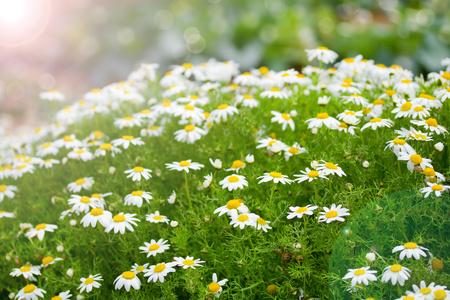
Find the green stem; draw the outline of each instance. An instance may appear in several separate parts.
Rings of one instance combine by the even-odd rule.
[[[189,189],[188,185],[187,172],[185,172],[185,182],[187,194],[190,208],[191,211],[193,211],[192,205],[190,197]]]

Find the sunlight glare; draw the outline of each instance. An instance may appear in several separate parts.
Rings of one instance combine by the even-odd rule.
[[[0,22],[8,23],[11,24],[15,23],[19,23],[25,20],[30,12],[30,5],[29,0],[0,0]]]

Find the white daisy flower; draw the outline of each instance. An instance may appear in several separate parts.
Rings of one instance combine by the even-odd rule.
[[[317,209],[319,207],[317,206],[313,206],[310,204],[303,207],[297,206],[293,207],[289,207],[289,209],[292,211],[288,213],[287,219],[292,219],[296,217],[298,218],[302,218],[304,214],[305,215],[313,215],[313,211]]]
[[[388,119],[377,118],[373,118],[361,128],[361,131],[365,130],[367,128],[371,127],[373,131],[380,127],[391,127],[394,125],[393,121],[392,121]]]
[[[126,196],[125,196],[124,200],[124,204],[128,206],[133,205],[138,206],[136,207],[141,207],[143,203],[143,199],[144,200],[148,203],[152,198],[151,194],[152,193],[139,190],[138,191],[134,191]]]
[[[128,149],[131,143],[131,145],[140,146],[145,144],[141,139],[141,137],[135,138],[132,136],[125,135],[121,137],[123,138],[116,139],[111,141],[112,145],[116,147],[123,146],[124,149]]]
[[[316,117],[317,118],[312,118],[305,121],[305,123],[309,123],[308,126],[309,129],[314,128],[320,128],[324,125],[329,128],[335,127],[340,125],[340,122],[334,118],[329,116],[327,113],[318,113]]]
[[[425,194],[424,197],[426,198],[432,193],[434,193],[436,197],[440,197],[442,193],[450,189],[450,186],[438,184],[438,183],[427,182],[427,187],[421,189],[420,192]]]
[[[10,185],[0,185],[0,203],[3,201],[5,197],[7,197],[11,199],[14,198],[15,194],[15,191],[16,193],[18,189],[16,186]]]
[[[145,271],[147,268],[149,264],[150,263],[146,263],[142,265],[140,265],[136,263],[132,266],[132,267],[130,271],[135,272],[137,274],[138,274]]]
[[[141,134],[142,136],[144,131],[145,133],[145,134],[151,137],[157,137],[161,136],[164,132],[164,127],[160,126],[156,126],[155,125],[151,126],[148,126],[150,127],[141,130]]]
[[[133,232],[134,232],[134,227],[133,229],[132,225],[137,226],[137,222],[141,221],[140,220],[133,217],[137,214],[120,213],[119,214],[114,216],[109,226],[105,228],[105,232],[109,232],[113,229],[114,229],[114,233],[120,232],[120,234],[124,234],[126,230],[127,229]]]
[[[318,171],[324,172],[322,173],[325,175],[330,175],[330,174],[334,175],[338,175],[339,177],[346,176],[347,176],[340,167],[336,164],[322,160],[323,163],[318,165],[319,166],[315,169]]]
[[[441,108],[442,106],[443,105],[441,101],[436,99],[435,97],[425,94],[420,94],[419,97],[415,98],[412,99],[411,102],[416,105],[423,106],[428,109],[435,108]]]
[[[22,275],[25,279],[27,279],[31,281],[37,281],[36,277],[33,276],[35,275],[39,276],[41,274],[40,270],[41,266],[34,266],[28,263],[19,268],[14,268],[10,274],[9,275],[14,277],[18,277]]]
[[[148,282],[152,281],[155,282],[159,281],[164,283],[164,279],[166,275],[172,272],[173,272],[177,271],[172,267],[176,265],[176,263],[175,262],[167,263],[163,262],[156,265],[153,265],[149,267],[147,271],[145,271],[144,277],[149,277]]]
[[[435,289],[435,284],[434,282],[428,285],[427,285],[425,281],[422,280],[419,286],[413,284],[412,287],[417,296],[419,296],[421,300],[435,300],[435,296],[433,292],[436,288]]]
[[[430,111],[422,106],[418,106],[416,105],[409,111],[408,116],[409,117],[415,119],[417,119],[415,118],[423,119],[430,116]]]
[[[320,61],[326,64],[330,64],[334,62],[337,59],[338,55],[337,53],[331,50],[330,50],[326,47],[321,46],[314,49],[305,49],[308,59],[308,61],[312,61],[316,58]]]
[[[100,193],[95,193],[91,195],[91,201],[93,201],[97,202],[98,206],[99,207],[103,209],[106,205],[106,202],[104,198],[108,196],[112,195],[112,193],[106,193],[98,194]]]
[[[264,175],[257,178],[257,179],[261,179],[258,183],[258,184],[266,182],[272,181],[275,183],[281,182],[282,184],[286,184],[286,183],[290,184],[292,181],[293,180],[289,179],[287,175],[283,175],[282,173],[276,172],[272,171],[274,172],[267,173],[264,173]]]
[[[48,169],[48,168],[52,168],[54,164],[59,164],[60,162],[59,160],[51,159],[45,159],[40,162],[40,166],[41,168],[44,167]]]
[[[42,258],[42,262],[41,267],[45,268],[48,267],[48,266],[53,264],[57,261],[61,261],[64,259],[60,258],[54,258],[50,256],[49,256]]]
[[[447,286],[442,286],[438,285],[434,287],[433,296],[434,294],[434,300],[449,300],[450,298],[450,290],[447,289]]]
[[[34,238],[32,237],[37,236],[40,241],[42,241],[46,232],[52,232],[56,229],[59,228],[55,225],[42,223],[33,228],[29,229],[25,234],[25,236],[29,238]]]
[[[350,133],[351,135],[355,135],[355,129],[359,129],[358,127],[354,126],[349,126],[353,124],[349,123],[341,122],[339,126],[334,126],[330,129],[341,131],[343,131],[346,133]],[[357,120],[357,123],[359,123],[359,120]]]
[[[207,97],[200,97],[196,95],[188,95],[184,97],[177,98],[177,102],[182,103],[187,103],[194,106],[197,105],[203,106],[208,104],[209,102],[209,98]]]
[[[403,139],[398,138],[394,138],[393,140],[386,142],[387,146],[386,145],[385,150],[388,148],[392,150],[397,156],[401,153],[399,152],[410,152],[415,150]]]
[[[176,140],[180,142],[185,142],[189,144],[193,144],[197,140],[201,139],[202,136],[206,135],[207,132],[204,130],[191,124],[192,125],[188,125],[184,127],[186,128],[177,131],[176,130],[174,134],[175,136],[175,140]]]
[[[272,123],[276,122],[280,124],[282,124],[282,128],[283,132],[286,128],[288,124],[292,130],[295,130],[295,126],[294,122],[289,114],[276,112],[277,111],[271,111],[271,112],[275,117],[274,116],[271,120]]]
[[[399,257],[402,261],[405,257],[410,258],[411,258],[413,255],[416,260],[420,260],[420,256],[426,257],[426,253],[423,251],[430,251],[426,248],[421,246],[416,245],[418,244],[413,242],[408,242],[403,245],[398,246],[393,249],[391,253],[395,253],[401,251]]]
[[[77,147],[79,147],[83,144],[78,140],[76,139],[74,134],[70,134],[72,135],[67,135],[65,136],[61,139],[56,140],[53,144],[55,147],[60,148],[64,146],[67,149],[71,149]]]
[[[349,96],[343,96],[343,98],[341,101],[345,104],[351,103],[357,105],[363,105],[361,106],[366,107],[369,105],[369,101],[365,98],[358,94],[353,94]]]
[[[128,293],[130,289],[130,287],[132,287],[136,290],[140,290],[141,283],[135,272],[131,271],[125,271],[114,280],[113,284],[115,284],[115,290],[121,289],[123,286]]]
[[[249,164],[255,163],[254,162],[254,155],[249,154],[245,157],[245,161]]]
[[[426,176],[426,182],[438,183],[441,182],[445,181],[445,177],[444,175],[440,173],[435,171],[434,168],[426,167],[428,168],[423,169],[423,170],[422,174]]]
[[[385,268],[381,280],[381,282],[387,283],[385,282],[391,281],[392,285],[396,285],[397,281],[398,282],[400,286],[404,286],[405,281],[409,279],[411,270],[398,264],[394,264]]]
[[[63,102],[65,99],[65,95],[61,92],[55,89],[53,89],[45,92],[41,92],[40,95],[40,99],[43,100],[53,102]]]
[[[243,94],[245,95],[237,95],[236,97],[236,101],[237,103],[241,103],[242,106],[251,108],[258,107],[260,104],[261,103],[252,96],[247,94]]]
[[[200,265],[206,261],[202,261],[199,259],[195,259],[192,257],[187,256],[186,258],[180,257],[175,257],[173,258],[177,266],[182,267],[185,269],[189,268],[196,269],[195,267],[205,267],[202,265]]]
[[[375,275],[374,274],[378,271],[370,270],[370,266],[366,267],[365,267],[358,269],[349,269],[347,274],[343,277],[343,280],[347,279],[351,279],[351,286],[354,286],[358,284],[364,284],[367,286],[369,285],[369,281],[377,281],[377,279]]]
[[[198,170],[204,167],[204,165],[195,162],[191,162],[190,158],[189,160],[179,162],[167,163],[165,164],[166,166],[170,171],[175,170],[180,171],[184,171],[187,173],[189,173],[189,169],[196,170]]]
[[[70,290],[67,290],[67,291],[59,293],[59,294],[51,298],[53,300],[69,300],[72,295],[71,293],[70,295]]]
[[[86,213],[93,208],[100,207],[95,198],[93,201],[89,197],[76,195],[72,195],[70,199],[68,200],[67,201],[69,205],[73,205],[71,209],[75,212],[79,212]]]
[[[147,254],[147,258],[150,256],[155,256],[159,253],[163,253],[165,250],[169,249],[170,245],[167,244],[169,240],[158,239],[160,240],[156,241],[152,239],[150,243],[144,242],[144,246],[139,247],[139,249],[143,251],[140,253],[145,253]]]
[[[273,228],[269,226],[269,222],[270,223],[272,222],[267,221],[260,217],[259,216],[256,220],[256,228],[257,230],[261,230],[261,229],[265,232],[267,232],[268,229],[272,229]]]
[[[247,226],[256,227],[257,221],[255,220],[257,220],[259,216],[253,213],[245,213],[239,214],[238,215],[237,210],[232,210],[230,213],[231,220],[230,224],[234,227],[238,227],[238,225],[241,230],[244,229],[246,225]]]
[[[228,118],[228,116],[231,116],[239,113],[237,108],[233,106],[231,106],[227,104],[222,104],[217,107],[217,109],[213,110],[210,115],[210,118],[216,122],[216,123],[220,123],[221,121],[226,122]]]
[[[226,213],[226,214],[231,215],[231,212],[234,211],[241,213],[246,213],[249,211],[247,206],[244,205],[244,201],[241,199],[235,199],[231,200],[228,200],[227,205],[217,208],[214,212],[214,214],[219,213],[219,217]]]
[[[102,226],[106,228],[111,224],[112,220],[112,216],[111,212],[102,210],[101,208],[97,207],[98,208],[93,208],[90,212],[85,215],[80,222],[84,227],[93,226],[91,227],[96,227],[98,221]]]
[[[428,159],[424,158],[418,154],[414,151],[411,151],[407,152],[400,152],[398,156],[398,160],[408,161],[407,162],[407,166],[408,170],[412,173],[414,170],[414,166],[419,164],[423,171],[426,167],[428,167],[432,168],[433,167],[431,164],[431,159]]]
[[[299,183],[308,180],[308,182],[319,179],[320,178],[328,179],[325,175],[325,173],[321,171],[313,170],[312,170],[308,168],[307,167],[305,171],[299,171],[303,174],[298,175],[294,173],[294,177],[299,177],[295,179],[293,181]]]
[[[401,102],[397,103],[397,107],[390,112],[396,114],[395,116],[396,120],[397,118],[408,117],[413,107],[413,104],[410,102],[404,99],[402,99]]]
[[[244,176],[235,174],[234,175],[230,175],[226,177],[221,181],[218,183],[221,185],[222,189],[227,189],[230,191],[244,188],[244,186],[248,186],[248,182],[246,180]]]
[[[14,213],[12,213],[4,211],[0,211],[0,219],[3,218],[15,218],[15,217]]]
[[[60,149],[53,144],[55,143],[47,142],[39,146],[39,147],[36,153],[36,156],[43,157],[47,156],[48,155],[54,155],[58,154],[59,150]]]
[[[191,120],[194,122],[199,122],[204,121],[205,117],[203,109],[194,106],[189,104],[187,104],[183,106],[177,106],[175,110],[174,111],[174,116],[180,116],[182,120]]]
[[[345,221],[344,216],[348,216],[351,214],[347,212],[350,210],[346,208],[342,208],[340,203],[337,207],[334,203],[330,208],[324,207],[323,206],[324,212],[319,212],[320,215],[318,219],[318,222],[324,222],[329,223],[333,221],[338,221],[343,222]]]
[[[410,97],[414,97],[416,94],[416,93],[420,88],[418,84],[414,82],[409,79],[404,79],[394,85],[394,90],[395,90],[399,93],[403,93],[409,95]]]
[[[276,87],[274,87],[262,92],[260,95],[261,98],[276,99],[287,99],[288,97],[288,96],[287,92]]]
[[[146,215],[146,220],[152,223],[157,223],[164,222],[167,224],[169,223],[169,219],[165,216],[160,215],[159,211],[155,211],[155,213],[151,213],[148,215]]]
[[[414,125],[424,126],[426,129],[431,131],[439,135],[441,134],[445,135],[448,132],[445,127],[442,126],[438,124],[435,118],[430,118],[426,120],[418,120],[420,121],[415,120],[411,120],[411,123],[416,124]]]
[[[82,278],[80,279],[81,283],[79,287],[76,289],[80,289],[80,293],[82,293],[86,290],[87,293],[92,292],[90,291],[94,288],[98,288],[102,285],[97,281],[101,281],[103,280],[101,275],[99,274],[95,274],[97,275],[89,275],[88,278]]]
[[[81,191],[82,189],[91,190],[92,186],[94,183],[93,177],[86,177],[78,179],[74,182],[68,184],[68,186],[67,186],[70,192],[74,192],[76,193]]]
[[[260,78],[256,77],[258,76],[253,75],[249,72],[245,72],[235,77],[236,78],[232,81],[236,84],[242,86],[258,86],[260,82]]]
[[[436,97],[440,99],[443,103],[446,99],[450,99],[450,87],[448,87],[448,88],[440,90],[436,90],[435,93]]]
[[[213,273],[212,277],[212,281],[214,281],[208,285],[208,291],[213,294],[216,298],[219,298],[223,290],[222,287],[223,286],[228,282],[228,279],[224,279],[220,281],[219,282],[216,273]]]
[[[39,296],[39,298],[44,298],[44,294],[47,292],[45,290],[38,288],[33,284],[28,284],[18,292],[14,299],[25,300],[37,300]]]
[[[133,177],[132,178],[132,180],[135,181],[141,181],[142,176],[145,180],[147,180],[152,177],[150,174],[152,171],[153,170],[142,168],[144,167],[135,167],[132,169],[124,171],[125,174],[128,174],[127,178]]]
[[[213,161],[210,157],[209,160],[211,164],[214,168],[218,170],[222,169],[222,161],[220,159],[216,159]]]
[[[171,204],[174,204],[176,200],[177,196],[176,198],[176,193],[174,190],[171,195],[169,197],[167,201]]]
[[[202,187],[206,189],[207,188],[211,185],[213,178],[213,176],[211,172],[209,175],[204,176],[204,180],[205,179],[202,185]]]
[[[115,157],[116,152],[117,153],[121,153],[122,151],[118,148],[109,143],[103,143],[105,144],[101,144],[98,149],[97,148],[94,154],[97,157],[102,156],[106,156],[106,152],[110,152],[112,157]]]
[[[130,116],[125,116],[127,117],[120,118],[116,118],[114,122],[114,124],[118,129],[129,128],[136,126],[140,127],[142,126],[141,119],[137,118],[134,118]]]

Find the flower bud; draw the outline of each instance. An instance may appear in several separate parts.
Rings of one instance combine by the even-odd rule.
[[[311,134],[316,135],[318,133],[318,129],[314,127],[314,128],[311,129]]]
[[[74,274],[74,270],[71,268],[69,268],[66,273],[69,277],[73,277]]]
[[[176,221],[172,221],[171,220],[170,225],[172,228],[175,228],[180,224]]]
[[[140,134],[141,137],[146,137],[147,135],[147,130],[145,129],[141,129]]]
[[[64,250],[64,246],[62,245],[58,245],[56,248],[58,252],[63,252]]]
[[[376,257],[375,253],[371,252],[370,252],[368,253],[367,253],[365,257],[367,261],[368,260],[370,262],[371,262],[375,261]]]
[[[247,163],[252,164],[250,163],[254,163],[254,155],[252,155],[248,154],[245,159]]]
[[[67,164],[68,160],[68,158],[66,157],[64,157],[61,162],[62,162],[63,165]]]
[[[301,249],[302,248],[302,244],[298,242],[297,242],[293,244],[293,247],[296,249]]]
[[[112,166],[109,168],[109,174],[113,175],[114,173],[115,175],[116,169],[116,168]]]
[[[437,143],[434,145],[435,150],[440,152],[443,151],[444,147],[444,144],[441,142]]]
[[[76,226],[77,225],[77,221],[75,219],[71,219],[69,222],[70,225],[72,226]]]
[[[370,163],[368,161],[364,161],[362,164],[362,165],[364,168],[368,168],[370,165]]]
[[[294,118],[298,115],[297,111],[295,110],[291,110],[290,112],[290,116]]]

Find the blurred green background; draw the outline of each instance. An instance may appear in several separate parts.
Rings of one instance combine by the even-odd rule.
[[[66,93],[72,102],[80,98],[87,90],[123,79],[142,62],[155,62],[161,65],[162,71],[166,71],[170,65],[187,61],[196,63],[205,61],[211,57],[238,62],[243,70],[262,65],[279,70],[292,67],[299,69],[308,63],[303,49],[325,46],[339,53],[340,59],[361,54],[365,57],[387,65],[398,64],[417,73],[424,73],[441,69],[440,61],[450,55],[450,0],[405,1],[397,0],[354,0],[344,1],[284,0],[189,0],[157,1],[89,0],[67,1],[48,0],[51,4],[51,13],[48,25],[40,36],[22,47],[0,47],[0,112],[4,121],[8,119],[16,126],[42,122],[40,111],[42,107],[37,98],[39,91],[56,88]]]

